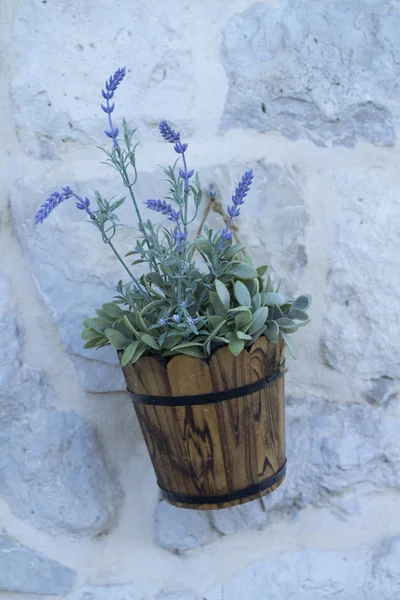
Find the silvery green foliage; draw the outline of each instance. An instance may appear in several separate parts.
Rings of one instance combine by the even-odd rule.
[[[97,313],[97,317],[85,320],[83,336],[87,348],[97,347],[111,343],[116,349],[123,350],[122,365],[135,361],[146,352],[169,357],[181,353],[203,358],[209,356],[217,347],[228,344],[232,354],[237,355],[263,334],[275,343],[282,335],[292,356],[297,357],[290,335],[309,322],[307,310],[311,302],[310,296],[303,295],[294,300],[285,299],[273,285],[270,277],[265,278],[266,266],[255,268],[250,259],[242,254],[244,244],[233,244],[231,239],[224,243],[223,250],[219,250],[220,232],[214,232],[205,228],[203,235],[185,247],[185,252],[180,256],[168,251],[172,235],[163,230],[164,244],[158,239],[159,247],[163,249],[164,262],[159,263],[161,274],[151,271],[140,278],[140,282],[150,298],[150,302],[130,285],[124,287],[121,281],[118,286],[119,292],[114,302],[105,304]],[[195,251],[199,252],[208,270],[201,272],[193,258]],[[131,254],[145,256],[148,251],[141,246]],[[157,235],[151,224],[147,223],[147,227],[156,240]],[[180,278],[181,295],[178,299],[177,278]]]
[[[106,82],[101,94],[106,102],[101,108],[107,115],[109,129],[104,132],[112,142],[111,150],[105,149],[106,163],[119,173],[136,213],[140,235],[135,248],[122,257],[116,245],[120,223],[116,212],[126,198],[107,200],[95,191],[96,209],[91,208],[91,200],[79,196],[68,186],[62,188],[62,192],[53,192],[36,213],[35,224],[43,223],[54,209],[69,198],[75,198],[77,208],[86,213],[129,276],[128,283],[118,282],[115,299],[97,310],[97,317],[85,319],[82,337],[86,341],[85,348],[97,348],[110,344],[122,352],[122,365],[138,360],[145,353],[168,357],[183,353],[204,359],[218,347],[227,344],[235,356],[263,335],[275,343],[282,336],[292,356],[296,354],[290,335],[309,322],[307,309],[311,301],[310,296],[301,296],[295,300],[285,299],[273,285],[269,276],[265,282],[266,266],[256,269],[249,258],[243,254],[244,245],[232,243],[231,220],[239,217],[254,178],[252,170],[246,171],[236,188],[227,210],[229,219],[222,231],[212,231],[205,226],[199,237],[191,241],[188,235],[190,226],[196,217],[203,196],[198,174],[188,167],[187,158],[188,144],[183,142],[180,135],[164,119],[158,127],[164,141],[171,144],[178,157],[173,165],[163,170],[169,189],[165,199],[148,199],[145,203],[148,209],[162,214],[173,224],[171,228],[153,225],[152,221],[143,219],[134,191],[134,186],[137,180],[135,130],[130,129],[124,119],[122,125],[123,138],[119,139],[119,128],[113,123],[114,95],[126,74],[126,68],[120,68]],[[137,279],[127,262],[133,259],[132,265],[142,265],[144,274]]]

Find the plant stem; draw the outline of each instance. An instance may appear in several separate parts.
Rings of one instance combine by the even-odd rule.
[[[119,157],[119,163],[124,184],[129,190],[130,195],[136,212],[139,223],[141,224],[143,223],[142,219],[136,200],[132,187],[133,184],[131,184],[129,178],[122,156],[122,153],[120,149],[117,150]]]
[[[118,149],[119,160],[119,164],[121,169],[121,173],[124,184],[129,190],[130,195],[137,215],[138,220],[140,225],[143,225],[143,221],[140,213],[132,187],[133,184],[130,182],[128,174],[122,157],[122,153],[120,149]],[[150,263],[153,267],[156,272],[161,273],[153,256],[150,260]]]
[[[184,220],[183,218],[184,225],[184,231],[186,234],[187,230],[187,220],[188,206],[189,186],[189,182],[186,176],[185,180],[184,189]],[[183,164],[184,168],[184,172],[187,177],[187,173],[188,174],[185,154],[183,151],[182,156]]]
[[[149,302],[150,301],[150,297],[148,296],[143,288],[140,283],[127,266],[115,248],[111,241],[106,241],[106,242],[110,247],[119,261],[130,276],[140,291],[146,298]]]

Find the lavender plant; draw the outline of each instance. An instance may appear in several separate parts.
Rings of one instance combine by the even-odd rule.
[[[58,205],[74,197],[77,209],[84,211],[125,270],[128,280],[117,284],[113,299],[96,311],[97,316],[85,319],[82,337],[85,341],[85,348],[98,348],[110,344],[123,352],[121,365],[137,361],[144,353],[169,357],[181,353],[203,358],[208,357],[217,347],[227,344],[233,354],[237,355],[263,334],[275,344],[281,334],[292,356],[297,357],[290,335],[310,321],[307,311],[311,301],[309,294],[287,300],[266,274],[267,266],[255,268],[250,258],[243,254],[244,244],[232,243],[231,220],[238,218],[253,181],[253,170],[247,171],[238,184],[227,209],[229,219],[222,231],[213,231],[206,226],[191,240],[188,235],[190,225],[196,218],[202,198],[202,192],[198,174],[188,167],[187,156],[188,144],[183,142],[180,135],[164,119],[159,126],[160,134],[165,141],[173,145],[177,158],[173,165],[163,170],[170,190],[165,199],[148,199],[142,204],[148,209],[165,216],[172,224],[172,229],[161,225],[155,226],[151,220],[143,217],[133,189],[137,180],[135,132],[122,120],[122,138],[113,122],[114,94],[126,75],[126,68],[120,68],[106,82],[102,94],[105,104],[100,105],[108,117],[108,129],[104,132],[112,142],[111,148],[103,150],[106,155],[106,162],[119,173],[137,216],[139,235],[134,248],[122,257],[116,246],[117,231],[120,224],[116,211],[126,201],[126,196],[107,200],[98,192],[94,192],[95,206],[88,197],[82,198],[68,186],[51,194],[35,214],[35,224],[42,223]],[[132,265],[140,265],[143,272],[139,277],[130,270]]]

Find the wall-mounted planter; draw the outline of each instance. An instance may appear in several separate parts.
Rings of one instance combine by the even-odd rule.
[[[285,475],[285,446],[283,354],[283,341],[273,344],[263,336],[235,358],[226,346],[218,349],[208,361],[185,355],[174,356],[168,363],[153,357],[142,357],[134,364],[128,364],[123,370],[163,497],[175,506],[196,509],[210,509],[223,508],[247,502],[271,492],[281,484]]]

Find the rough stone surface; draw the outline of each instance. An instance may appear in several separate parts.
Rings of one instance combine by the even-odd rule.
[[[392,379],[388,377],[383,377],[374,380],[373,379],[370,386],[366,393],[367,398],[370,402],[382,405],[385,405],[400,395],[400,381]]]
[[[308,138],[320,146],[329,142],[335,145],[353,146],[361,140],[377,145],[393,145],[395,140],[395,124],[399,116],[398,108],[399,94],[396,83],[400,74],[397,34],[400,21],[400,15],[394,3],[349,1],[334,3],[324,0],[315,8],[315,3],[284,0],[270,6],[258,2],[232,17],[225,28],[222,46],[222,56],[228,79],[229,89],[222,121],[222,130],[234,127],[251,127],[260,131],[279,130],[289,139]]]
[[[18,353],[18,347],[11,338],[10,349],[14,354],[13,360],[5,360],[0,391],[0,495],[6,499],[14,513],[36,526],[53,533],[95,535],[103,532],[114,523],[122,493],[119,485],[111,475],[104,462],[103,451],[92,426],[75,413],[58,411],[50,408],[53,393],[43,372],[26,366],[15,369]],[[18,330],[11,310],[6,309],[0,322],[7,335],[8,330],[16,334]],[[3,307],[6,298],[5,292],[0,301]]]
[[[400,596],[400,534],[385,540],[377,549],[374,555],[372,571],[373,579],[373,585],[375,589],[380,591],[381,597],[390,600],[397,600]]]
[[[175,507],[162,500],[157,506],[155,518],[156,532],[156,541],[164,548],[181,553],[204,545],[210,543],[219,537],[218,533],[212,529],[209,519],[204,511],[200,511],[181,509]]]
[[[86,535],[96,535],[110,528],[114,523],[121,496],[120,490],[111,477],[102,459],[101,450],[92,427],[75,413],[44,410],[39,409],[11,425],[7,432],[9,443],[8,449],[3,447],[0,462],[1,481],[0,492],[8,501],[13,512],[39,527],[52,532]]]
[[[324,356],[331,367],[349,376],[367,379],[385,377],[400,378],[400,365],[398,358],[400,323],[398,312],[394,308],[400,304],[399,256],[400,252],[400,216],[397,193],[395,189],[381,193],[382,179],[375,174],[362,172],[357,176],[337,176],[338,190],[343,199],[343,205],[337,215],[335,243],[328,283],[327,304],[322,340]],[[379,266],[374,264],[379,256]]]
[[[287,445],[288,469],[287,480],[274,492],[261,500],[272,519],[282,513],[296,511],[309,505],[319,506],[330,505],[333,510],[342,512],[344,516],[357,511],[357,506],[351,501],[351,493],[378,491],[385,486],[399,489],[399,480],[396,474],[400,465],[399,461],[400,455],[395,439],[396,435],[400,436],[400,420],[389,411],[363,404],[355,404],[345,405],[314,398],[308,400],[288,398],[287,421],[288,434]],[[346,494],[346,502],[341,498],[342,494]]]
[[[10,300],[10,287],[8,279],[0,271],[0,338],[1,342],[0,347],[0,390],[8,387],[12,378],[14,371],[19,366],[19,355],[20,349],[19,332],[15,314],[12,308]]]
[[[231,600],[256,599],[281,600],[283,589],[285,600],[329,600],[333,598],[340,600],[370,600],[363,590],[368,573],[365,563],[362,558],[347,556],[343,553],[335,552],[308,550],[303,550],[294,555],[288,553],[281,554],[278,560],[257,563],[251,566],[222,586],[222,597]]]
[[[196,598],[194,594],[188,591],[178,591],[176,592],[162,593],[158,595],[157,595],[155,600],[196,600]]]
[[[135,585],[106,585],[104,586],[86,586],[81,590],[78,593],[74,599],[79,600],[152,600],[150,593]]]
[[[47,557],[5,537],[0,535],[0,591],[48,595],[57,594],[62,595],[70,591],[74,583],[75,577],[74,571]]]
[[[232,507],[228,509],[210,511],[209,516],[211,523],[216,530],[222,534],[227,535],[249,529],[253,529],[257,530],[262,529],[269,523],[269,516],[260,500],[256,500],[249,503]]]

